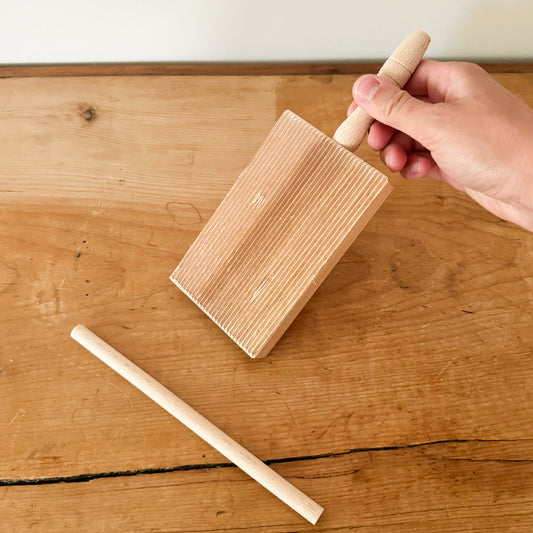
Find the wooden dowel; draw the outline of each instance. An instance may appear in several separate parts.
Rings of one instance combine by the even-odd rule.
[[[418,29],[411,33],[393,52],[378,72],[378,76],[386,77],[401,89],[409,79],[422,59],[431,39],[426,33]],[[366,114],[359,106],[337,129],[334,135],[334,139],[347,149],[353,152],[363,141],[370,126],[374,119]]]
[[[82,325],[77,325],[72,330],[71,337],[176,418],[251,477],[310,522],[315,525],[322,512],[323,508],[282,477],[170,391],[108,344]]]

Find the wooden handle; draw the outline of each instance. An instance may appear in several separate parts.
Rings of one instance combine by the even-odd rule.
[[[430,37],[424,32],[420,30],[415,30],[398,46],[384,64],[377,75],[388,78],[400,88],[404,86],[420,62],[430,42]],[[336,141],[349,150],[353,152],[362,142],[373,120],[373,118],[366,114],[359,106],[338,128],[333,137]]]
[[[77,325],[72,330],[71,337],[163,408],[255,480],[314,525],[323,511],[323,508],[286,480],[252,454],[149,375],[96,335],[82,325]]]

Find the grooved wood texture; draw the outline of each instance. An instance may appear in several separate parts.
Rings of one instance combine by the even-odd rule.
[[[242,173],[170,278],[251,357],[261,357],[267,354],[387,196],[392,189],[388,178],[290,111],[285,111],[282,115],[249,165]]]

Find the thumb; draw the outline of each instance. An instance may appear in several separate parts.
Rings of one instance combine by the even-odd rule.
[[[403,132],[422,143],[428,135],[431,125],[431,104],[423,102],[413,97],[407,92],[400,89],[386,78],[373,75],[363,75],[354,83],[353,95],[357,105],[373,118],[383,123]]]

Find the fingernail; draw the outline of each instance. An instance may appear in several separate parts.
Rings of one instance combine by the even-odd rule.
[[[361,101],[366,102],[370,102],[380,85],[380,83],[376,77],[370,76],[363,76],[357,80],[354,88],[355,96]]]

